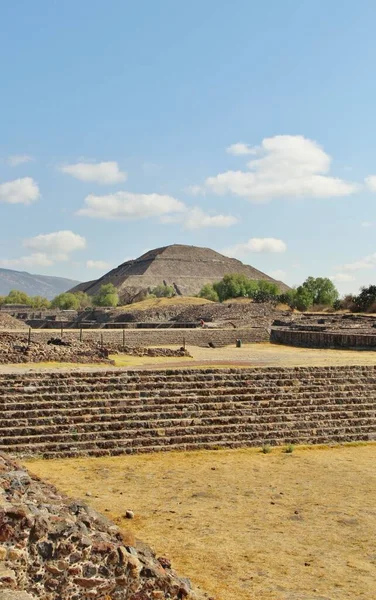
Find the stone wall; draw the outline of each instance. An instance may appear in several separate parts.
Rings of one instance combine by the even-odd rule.
[[[343,367],[224,369],[189,369],[145,371],[112,370],[96,372],[70,372],[11,374],[0,374],[0,450],[19,455],[39,455],[49,457],[116,454],[175,450],[272,445],[332,443],[376,439],[376,367]]]
[[[126,346],[160,346],[173,345],[182,346],[185,340],[187,345],[203,346],[207,347],[210,343],[216,346],[222,346],[234,344],[238,338],[246,343],[255,342],[262,342],[269,341],[269,331],[264,327],[259,327],[247,328],[218,329],[203,328],[191,329],[168,329],[136,330],[128,329],[124,330],[124,338]],[[123,340],[123,330],[113,330],[101,329],[103,330],[82,330],[82,340],[93,340],[97,341],[103,339],[103,342],[122,344]],[[36,341],[41,340],[47,341],[55,333],[51,330],[33,330],[31,333],[31,339]],[[64,330],[63,337],[79,339],[80,335],[80,330]],[[56,330],[56,334],[60,337],[60,330]],[[27,338],[27,331],[24,335],[25,341]]]
[[[111,600],[177,600],[199,598],[191,589],[189,580],[180,580],[171,568],[170,560],[161,556],[158,560],[152,551],[144,544],[135,542],[133,535],[120,532],[117,526],[81,501],[70,499],[61,494],[52,486],[31,475],[22,467],[0,453],[0,600]]]
[[[336,332],[314,331],[307,328],[305,330],[280,328],[272,328],[270,339],[271,342],[294,346],[318,348],[326,348],[359,349],[376,350],[376,334],[368,334]]]

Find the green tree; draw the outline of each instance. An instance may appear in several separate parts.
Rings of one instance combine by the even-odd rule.
[[[204,298],[216,302],[220,301],[219,300],[218,294],[215,290],[212,284],[205,284],[201,289],[199,293],[199,297]]]
[[[92,305],[92,300],[90,296],[84,292],[80,291],[79,291],[74,293],[74,294],[78,300],[79,304],[78,308],[82,310],[89,307]]]
[[[235,273],[233,274],[226,274],[222,279],[222,280],[213,284],[213,289],[217,292],[220,303],[228,299],[240,297],[248,297],[248,293],[250,289],[250,280],[244,275]]]
[[[39,295],[30,297],[30,305],[32,308],[39,309],[45,309],[49,308],[51,304],[49,300],[42,296],[37,296]]]
[[[311,295],[313,299],[313,305],[320,305],[332,306],[339,299],[339,294],[336,288],[331,280],[327,278],[317,277],[319,278],[308,277],[302,285]]]
[[[79,301],[75,294],[69,292],[65,292],[60,294],[53,299],[51,303],[51,307],[56,308],[63,310],[77,310],[79,307]]]
[[[30,298],[26,293],[19,290],[11,290],[6,297],[5,303],[8,304],[20,304],[29,305],[30,303]]]
[[[160,298],[165,297],[170,298],[176,295],[176,292],[173,286],[170,285],[160,284],[155,287],[151,289],[151,294],[158,298]]]
[[[301,311],[307,310],[307,309],[311,308],[314,303],[314,297],[312,291],[306,287],[303,284],[296,289],[294,300],[294,307]]]
[[[111,307],[116,307],[119,302],[119,296],[116,288],[112,283],[108,284],[102,285],[98,293],[94,296],[92,301],[94,306]]]
[[[370,285],[367,287],[362,287],[359,294],[353,298],[356,309],[356,311],[363,312],[368,310],[376,304],[376,285]]]

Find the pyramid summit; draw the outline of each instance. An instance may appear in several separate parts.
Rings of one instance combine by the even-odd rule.
[[[287,285],[248,265],[236,259],[227,257],[211,249],[186,245],[175,244],[151,250],[136,259],[127,261],[113,269],[97,280],[81,284],[70,291],[83,291],[91,295],[98,293],[102,285],[112,283],[117,289],[122,302],[131,302],[137,300],[142,293],[160,284],[170,285],[174,287],[177,295],[186,296],[196,296],[206,283],[213,283],[222,279],[224,275],[231,273],[239,273],[255,280],[266,280],[277,284],[281,291],[288,289]]]

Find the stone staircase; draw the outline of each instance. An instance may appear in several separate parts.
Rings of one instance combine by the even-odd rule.
[[[142,371],[123,370],[0,374],[0,450],[18,455],[39,455],[49,458],[66,456],[103,455],[174,450],[188,450],[224,447],[232,448],[249,446],[345,442],[376,439],[376,367],[338,367],[174,370]]]

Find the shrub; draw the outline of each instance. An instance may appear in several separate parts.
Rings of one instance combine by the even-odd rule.
[[[218,294],[214,288],[212,284],[205,284],[200,291],[198,296],[202,298],[205,298],[212,301],[217,302],[219,301],[219,297]]]
[[[151,294],[158,298],[167,297],[165,298],[170,298],[176,296],[176,292],[173,286],[164,284],[160,284],[150,290]]]
[[[92,301],[94,306],[109,307],[116,307],[119,302],[119,298],[117,290],[112,283],[108,284],[102,285],[98,293],[94,296]]]
[[[272,448],[271,447],[269,444],[264,444],[262,447],[261,451],[263,454],[267,454],[272,452]]]
[[[288,444],[290,445],[287,445],[284,451],[286,453],[292,453],[294,450],[294,445],[292,444]]]
[[[79,300],[76,295],[68,292],[57,295],[52,301],[50,305],[54,308],[58,308],[62,310],[77,310],[79,306]]]

